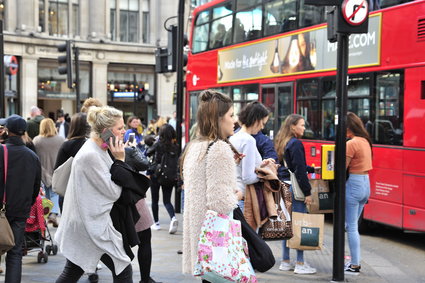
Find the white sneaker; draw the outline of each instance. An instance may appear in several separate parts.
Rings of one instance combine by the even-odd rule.
[[[169,233],[172,234],[176,233],[177,231],[178,225],[178,221],[174,216],[170,223]]]
[[[99,263],[98,262],[96,269],[98,270],[102,270],[103,266]]]
[[[155,222],[157,223],[154,223],[151,227],[152,230],[160,230],[161,228],[159,222]]]
[[[305,264],[296,264],[295,266],[294,273],[297,274],[312,274],[316,273],[316,269],[310,266],[305,262],[303,263]]]
[[[284,271],[289,271],[294,270],[295,266],[294,263],[290,262],[289,263],[284,261],[282,261],[279,267],[279,270]]]

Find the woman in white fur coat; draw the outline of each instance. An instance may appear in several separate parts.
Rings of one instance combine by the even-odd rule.
[[[211,90],[205,90],[200,95],[200,103],[197,114],[198,134],[197,138],[188,145],[183,157],[183,174],[185,193],[184,228],[183,233],[183,272],[192,274],[197,257],[197,246],[202,224],[208,209],[227,214],[237,207],[238,196],[236,190],[236,168],[235,157],[237,153],[226,139],[233,134],[234,121],[233,116],[233,102],[228,96]]]

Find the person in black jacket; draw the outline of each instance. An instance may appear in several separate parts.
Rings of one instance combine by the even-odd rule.
[[[295,200],[294,196],[292,196],[293,203],[292,207],[292,211],[296,212],[307,213],[306,205],[312,203],[311,191],[311,187],[309,182],[307,173],[313,173],[315,168],[306,165],[305,151],[302,142],[298,139],[303,136],[305,129],[305,120],[301,115],[295,114],[291,114],[286,118],[279,131],[276,137],[275,147],[280,162],[286,161],[289,170],[295,174],[300,187],[306,197],[304,202]],[[286,240],[283,240],[283,258],[279,268],[280,270],[285,271],[294,270],[294,273],[299,274],[312,274],[316,273],[316,269],[308,265],[304,260],[304,254],[302,250],[297,250],[297,261],[295,265],[290,262],[289,252],[289,248],[286,247]]]
[[[24,119],[18,115],[11,115],[6,121],[6,130],[8,134],[8,138],[6,142],[8,153],[8,163],[6,183],[6,188],[4,185],[4,149],[2,148],[0,156],[0,177],[1,181],[0,190],[0,198],[3,203],[4,190],[6,189],[6,215],[14,235],[15,242],[15,246],[7,252],[6,259],[6,266],[5,283],[21,282],[22,264],[22,245],[24,238],[26,220],[29,215],[32,204],[33,205],[40,190],[41,180],[41,165],[39,159],[35,153],[26,147],[21,137],[25,133],[27,125]]]
[[[74,157],[85,142],[90,131],[90,127],[87,122],[87,113],[75,113],[72,118],[67,139],[62,145],[59,150],[54,168],[55,170],[64,163],[71,157]],[[63,206],[64,197],[59,195],[59,205],[62,212]]]
[[[155,223],[152,227],[155,230],[159,230],[160,228],[158,212],[159,192],[160,187],[162,187],[163,198],[163,202],[166,209],[171,219],[169,230],[169,234],[174,234],[177,230],[178,225],[178,221],[175,216],[174,208],[171,202],[171,196],[173,188],[177,182],[173,185],[164,185],[159,184],[158,179],[155,173],[151,175],[152,186],[151,184],[152,204],[152,210]],[[163,155],[167,152],[177,154],[178,150],[178,147],[176,143],[176,133],[173,127],[168,124],[166,124],[160,127],[159,134],[159,140],[151,147],[147,151],[147,156],[154,156],[154,163],[158,166],[160,166],[162,159]],[[177,176],[177,166],[178,160],[176,160],[175,169],[176,167],[176,178]]]

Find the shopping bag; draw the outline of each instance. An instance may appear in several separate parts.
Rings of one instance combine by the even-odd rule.
[[[246,242],[242,237],[240,221],[233,219],[233,213],[230,215],[220,214],[209,209],[206,214],[205,219],[202,226],[198,244],[198,254],[197,261],[194,267],[194,276],[198,276],[208,281],[216,283],[227,282],[257,282],[253,268],[248,257],[248,251]]]
[[[265,272],[271,269],[275,264],[275,258],[271,249],[268,245],[262,238],[247,222],[242,212],[238,206],[234,211],[234,219],[241,221],[242,237],[246,240],[248,248],[250,262],[255,270],[261,272]]]
[[[288,185],[283,184],[278,192],[273,193],[274,199],[276,204],[277,212],[277,219],[270,218],[263,225],[260,229],[260,233],[263,239],[268,240],[277,240],[290,239],[293,235],[291,218],[292,204],[292,198],[290,190]]]
[[[324,230],[324,214],[312,214],[293,212],[292,214],[293,236],[287,243],[288,247],[293,249],[306,250],[318,250],[322,249],[323,244]]]
[[[67,186],[70,176],[72,166],[73,158],[74,157],[71,157],[55,170],[54,170],[52,178],[52,190],[61,196],[64,196],[66,191]]]
[[[310,180],[311,189],[312,203],[309,205],[307,205],[308,212],[312,214],[325,213],[333,213],[333,202],[334,200],[333,193],[330,192],[329,187],[329,182],[324,180],[318,179]]]
[[[11,249],[15,246],[14,235],[9,223],[6,217],[6,212],[3,208],[0,211],[0,232],[1,230],[0,237],[0,256],[5,253],[9,250]]]

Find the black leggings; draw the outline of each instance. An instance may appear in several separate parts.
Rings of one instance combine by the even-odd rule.
[[[56,281],[56,283],[76,283],[84,273],[84,270],[67,259],[66,258],[66,263],[64,269],[62,273]],[[115,273],[114,265],[112,259],[108,255],[104,254],[101,258],[101,261],[111,270],[113,277],[113,283],[133,283],[132,276],[132,267],[130,263],[118,276]]]
[[[140,241],[140,243],[138,246],[138,260],[141,277],[141,281],[144,282],[149,282],[152,259],[151,238],[151,229],[149,228],[145,230],[137,233]]]
[[[158,204],[159,200],[159,191],[160,187],[162,187],[163,201],[165,207],[170,217],[171,218],[175,216],[175,213],[173,205],[171,203],[171,198],[173,187],[173,186],[161,186],[158,182],[156,178],[152,177],[151,181],[152,181],[151,189],[152,201],[152,211],[155,223],[159,221],[158,212],[159,208]]]

